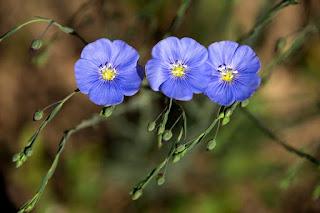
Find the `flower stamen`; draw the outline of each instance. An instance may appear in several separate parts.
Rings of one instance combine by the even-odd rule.
[[[109,63],[106,63],[106,65],[102,67],[100,66],[101,68],[100,69],[103,79],[108,80],[113,80],[115,77],[116,73],[116,69],[111,67],[113,66]]]
[[[179,77],[181,77],[185,75],[185,73],[187,66],[182,63],[181,61],[178,61],[174,64],[172,64],[172,69],[171,67],[172,73],[173,75]]]
[[[231,82],[232,80],[238,72],[239,71],[233,70],[233,68],[223,65],[221,65],[220,67],[219,65],[218,72],[219,70],[222,76],[222,78],[224,81]]]

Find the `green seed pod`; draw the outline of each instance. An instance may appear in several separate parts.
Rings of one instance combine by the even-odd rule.
[[[132,200],[136,200],[140,198],[142,195],[142,189],[139,189],[135,191],[134,192],[132,196]]]
[[[156,125],[156,122],[153,121],[149,123],[148,126],[147,131],[150,132],[154,130]]]
[[[36,39],[34,40],[33,40],[31,45],[30,50],[33,51],[40,49],[42,45],[42,40]]]
[[[160,172],[157,176],[156,181],[157,181],[157,185],[161,185],[165,183],[165,178],[163,174],[161,173]]]
[[[160,124],[159,128],[158,126],[158,133],[156,134],[160,135],[164,133],[163,132],[165,131],[165,128],[163,124]]]
[[[181,156],[179,155],[174,155],[172,162],[173,163],[174,163],[178,162],[181,158]]]
[[[34,114],[33,119],[35,121],[41,120],[43,118],[44,114],[45,113],[41,110],[37,110]]]
[[[32,148],[28,148],[24,151],[27,151],[25,152],[28,157],[31,157],[33,153],[33,152]]]
[[[216,140],[214,139],[210,139],[207,144],[207,151],[210,151],[215,148],[216,144]]]
[[[229,123],[230,119],[230,117],[227,117],[223,118],[222,122],[222,126],[223,126]]]
[[[21,153],[17,153],[13,156],[12,161],[13,162],[15,162],[19,160],[20,158]]]
[[[183,144],[181,144],[176,148],[175,152],[177,153],[181,153],[180,152],[184,151],[185,147],[185,145]]]
[[[249,103],[249,99],[245,100],[241,102],[241,107],[246,107]]]
[[[163,139],[166,141],[170,140],[172,137],[172,131],[170,130],[166,130],[163,135]]]
[[[19,168],[23,163],[23,161],[22,160],[18,160],[17,162],[16,160],[16,168]]]

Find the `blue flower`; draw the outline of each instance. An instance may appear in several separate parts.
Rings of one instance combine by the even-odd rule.
[[[211,72],[211,67],[206,62],[208,55],[206,48],[194,40],[186,37],[180,40],[175,37],[169,37],[160,41],[153,47],[152,52],[153,59],[148,61],[145,68],[146,76],[149,82],[151,88],[155,91],[161,90],[165,95],[171,98],[184,101],[192,100],[193,93],[197,94],[201,93],[205,90],[209,83]]]
[[[208,47],[208,62],[211,66],[211,71],[212,73],[210,82],[207,88],[204,92],[205,95],[209,97],[212,101],[225,106],[230,105],[235,101],[243,101],[251,97],[258,88],[260,84],[261,80],[257,72],[260,70],[261,66],[259,59],[253,50],[248,45],[239,45],[238,43],[231,41],[223,41],[219,42],[215,42]]]
[[[103,38],[96,41],[85,46],[81,54],[81,58],[76,63],[74,69],[76,82],[80,91],[85,94],[89,94],[89,99],[94,103],[98,105],[113,105],[120,104],[123,100],[125,96],[131,96],[138,92],[142,82],[143,76],[143,68],[138,64],[139,56],[138,52],[132,47],[120,40],[116,40],[112,42],[107,39]]]

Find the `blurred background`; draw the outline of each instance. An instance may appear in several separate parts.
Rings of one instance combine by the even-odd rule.
[[[157,186],[155,180],[150,182],[139,200],[133,201],[128,193],[134,185],[141,181],[166,157],[172,142],[167,142],[158,150],[156,132],[146,132],[147,124],[156,118],[165,106],[166,99],[159,93],[152,92],[145,81],[144,86],[134,97],[127,97],[124,103],[115,108],[114,114],[105,122],[78,132],[70,137],[67,146],[61,155],[57,169],[33,212],[58,213],[77,212],[81,213],[94,212],[190,212],[217,213],[242,212],[250,213],[285,212],[320,212],[320,200],[316,195],[316,186],[320,184],[320,176],[316,166],[284,149],[276,143],[238,106],[229,124],[221,128],[217,138],[217,147],[210,152],[206,152],[206,140],[197,146],[176,164],[169,164],[164,185]],[[69,100],[55,118],[46,127],[35,145],[33,155],[18,170],[12,162],[12,156],[23,148],[42,122],[31,121],[35,111],[65,97],[76,88],[73,68],[84,45],[78,38],[61,32],[56,26],[52,26],[44,36],[42,48],[34,52],[29,51],[32,40],[39,38],[49,23],[40,22],[27,25],[0,43],[0,191],[1,209],[7,212],[15,212],[35,194],[52,162],[65,131],[100,111],[101,107],[94,105],[87,96],[79,93]],[[179,25],[170,28],[183,1],[179,0],[28,0],[0,1],[0,35],[4,34],[15,27],[37,16],[50,18],[63,25],[69,26],[90,43],[102,37],[124,40],[140,52],[140,64],[144,66],[147,60],[151,58],[151,49],[169,30],[176,37],[192,37],[205,46],[217,41],[243,39],[248,36],[257,22],[279,1],[271,0],[194,0],[188,5]],[[319,145],[320,141],[320,46],[319,31],[320,2],[316,0],[300,0],[299,4],[288,6],[280,10],[260,32],[247,42],[257,53],[262,63],[261,75],[267,70],[271,74],[250,100],[248,110],[285,142],[320,159]],[[202,94],[195,96],[192,101],[181,103],[186,110],[188,122],[188,138],[195,137],[208,127],[215,117],[218,107]],[[278,61],[281,54],[294,45],[296,47]],[[214,137],[213,131],[207,139]],[[285,47],[280,49],[279,42]]]

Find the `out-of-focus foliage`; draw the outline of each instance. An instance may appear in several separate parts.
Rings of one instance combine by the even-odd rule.
[[[202,212],[320,212],[319,187],[319,171],[311,164],[288,152],[265,135],[249,117],[238,106],[229,123],[220,129],[215,148],[207,153],[205,140],[177,163],[168,165],[166,182],[158,187],[154,179],[145,189],[141,198],[133,202],[128,193],[131,188],[142,179],[166,157],[171,145],[169,140],[159,151],[155,132],[148,132],[147,127],[165,107],[165,98],[160,94],[150,91],[144,81],[144,86],[138,94],[125,100],[124,104],[117,106],[107,121],[91,128],[82,130],[71,136],[54,175],[49,183],[34,212]],[[37,23],[27,26],[0,43],[0,93],[1,193],[7,206],[14,212],[34,195],[53,159],[64,131],[71,128],[101,110],[80,93],[69,100],[42,133],[35,146],[34,154],[21,168],[16,169],[11,159],[26,143],[40,124],[31,120],[35,110],[61,99],[76,88],[73,67],[84,45],[78,38],[60,32],[57,28],[51,27],[43,39],[42,47],[33,53],[29,52],[31,42],[40,37],[48,23]],[[320,60],[319,19],[320,3],[316,0],[301,0],[299,4],[283,8],[262,31],[252,48],[257,52],[262,63],[261,75],[272,61],[289,46],[306,26],[315,25],[317,29],[305,35],[300,46],[273,68],[270,78],[252,97],[247,108],[265,124],[290,145],[308,152],[319,159],[319,149],[320,135],[318,129],[320,124],[319,105]],[[89,42],[102,37],[124,40],[138,50],[141,57],[140,64],[144,65],[151,57],[150,51],[169,29],[182,1],[174,0],[123,0],[65,1],[61,0],[8,1],[0,0],[0,35],[35,15],[50,18],[73,29]],[[256,22],[273,6],[280,1],[260,0],[237,0],[231,1],[209,0],[193,0],[187,8],[179,26],[171,34],[180,37],[189,36],[206,46],[219,40],[237,40],[247,36]],[[209,126],[215,117],[219,107],[203,95],[196,95],[192,101],[181,103],[186,111],[188,122],[188,138],[193,138]],[[285,39],[284,48],[275,49],[279,39]],[[206,139],[215,137],[213,131]],[[169,127],[175,119],[168,120]],[[172,131],[177,136],[179,129]]]

